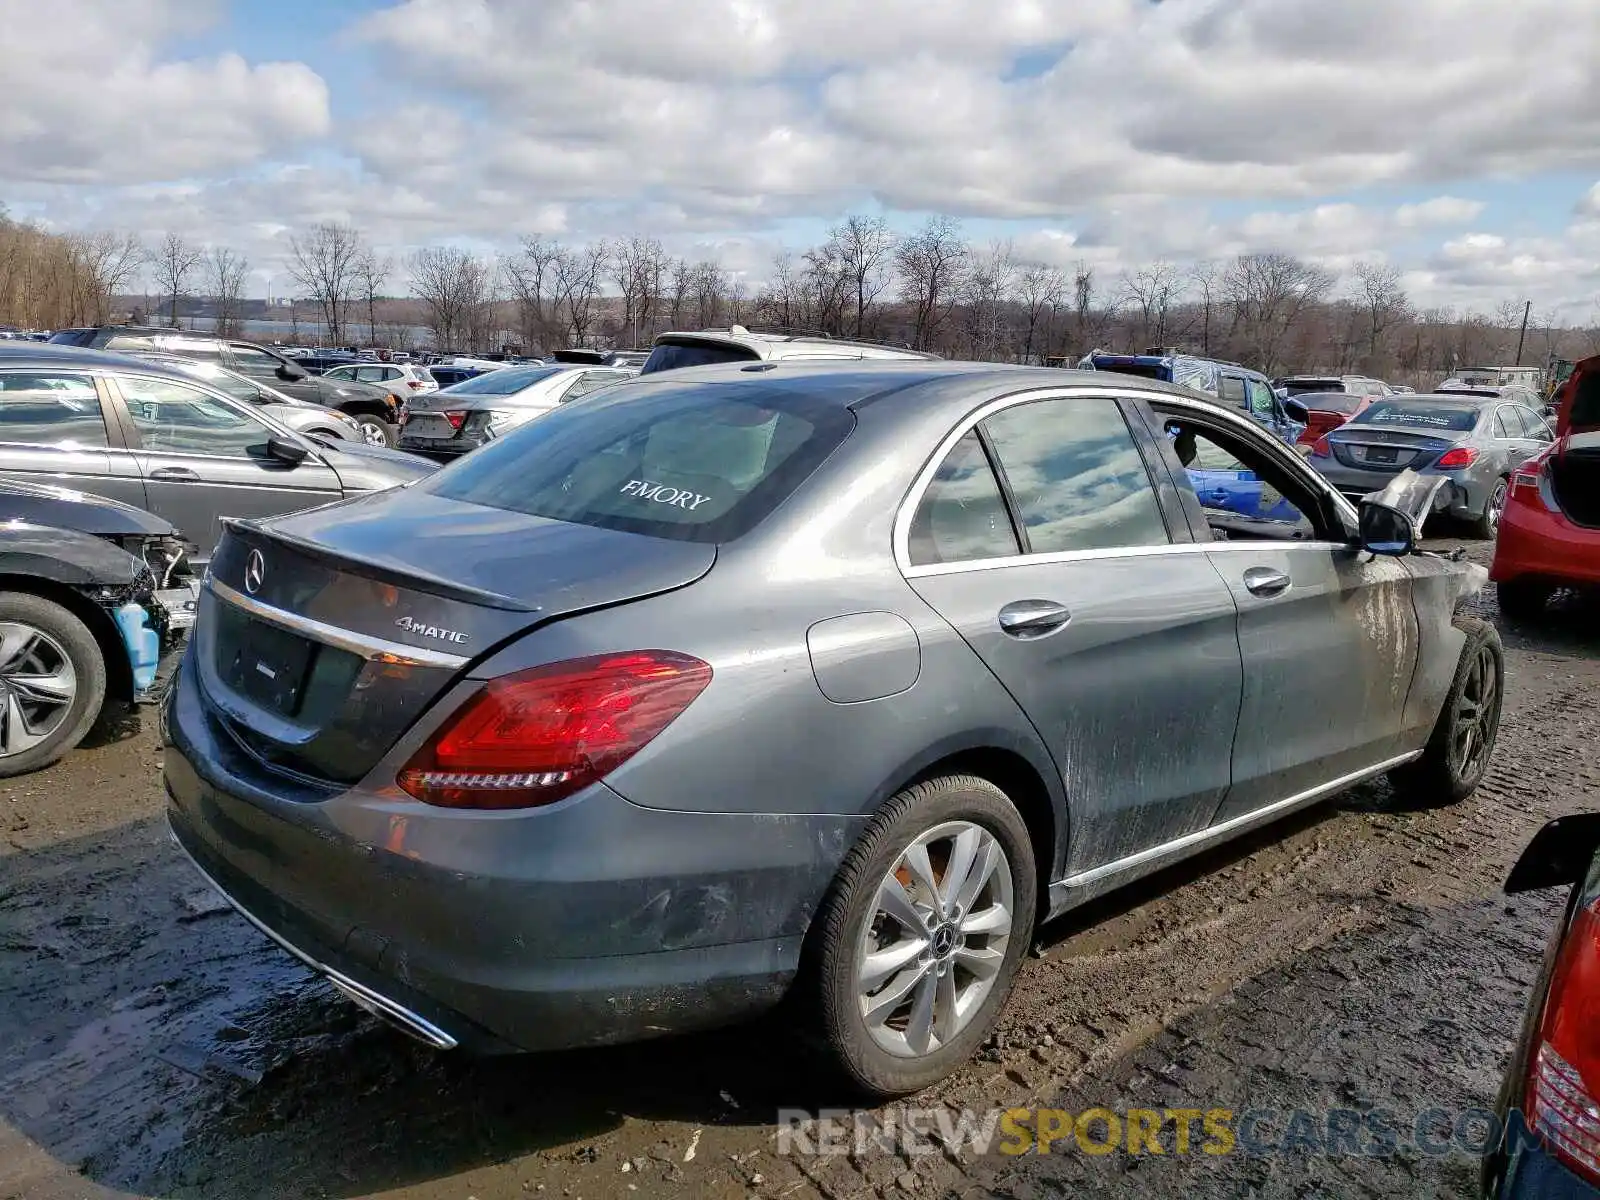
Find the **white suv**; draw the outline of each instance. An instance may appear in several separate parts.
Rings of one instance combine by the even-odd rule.
[[[739,324],[726,330],[707,330],[691,332],[666,332],[656,336],[651,352],[640,371],[641,375],[686,367],[716,364],[784,360],[937,360],[937,355],[875,343],[837,339],[824,335],[754,332]]]
[[[395,363],[360,362],[330,369],[323,373],[327,378],[373,384],[386,389],[402,403],[412,396],[428,394],[438,390],[439,386],[425,366]]]

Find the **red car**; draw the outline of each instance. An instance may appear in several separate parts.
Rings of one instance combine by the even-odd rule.
[[[1558,395],[1557,439],[1548,450],[1521,465],[1513,472],[1510,492],[1501,521],[1490,575],[1497,585],[1501,610],[1509,617],[1531,617],[1540,613],[1551,596],[1559,588],[1600,588],[1600,355],[1579,362]]]

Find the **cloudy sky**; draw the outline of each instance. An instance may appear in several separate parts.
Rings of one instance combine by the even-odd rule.
[[[444,241],[492,251],[535,231],[576,241],[635,232],[657,235],[678,253],[715,256],[756,283],[777,245],[808,245],[848,211],[878,213],[905,229],[937,210],[959,216],[973,238],[1012,237],[1020,255],[1063,265],[1085,258],[1111,274],[1142,262],[1284,249],[1339,266],[1383,255],[1401,266],[1418,301],[1484,309],[1530,297],[1543,314],[1587,322],[1600,304],[1600,5],[1593,0],[266,0],[0,0],[0,204],[58,228],[170,229],[244,251],[256,266],[251,291],[286,288],[285,232],[322,220],[350,220],[389,251]]]

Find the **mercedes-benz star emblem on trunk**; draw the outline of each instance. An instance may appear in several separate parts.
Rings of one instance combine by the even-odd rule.
[[[244,574],[244,586],[247,593],[255,594],[263,584],[265,568],[264,557],[259,549],[252,549],[249,555]]]

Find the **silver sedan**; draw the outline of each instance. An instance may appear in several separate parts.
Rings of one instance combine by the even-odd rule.
[[[1543,450],[1554,438],[1541,414],[1494,389],[1391,397],[1379,401],[1315,442],[1309,461],[1346,496],[1355,499],[1384,488],[1399,472],[1408,469],[1446,479],[1435,500],[1436,510],[1470,523],[1478,537],[1494,537],[1505,504],[1511,474],[1517,465]]]
[[[636,370],[582,365],[537,365],[498,369],[408,401],[401,417],[400,449],[441,459],[456,458],[559,406],[608,385],[635,377]]]

